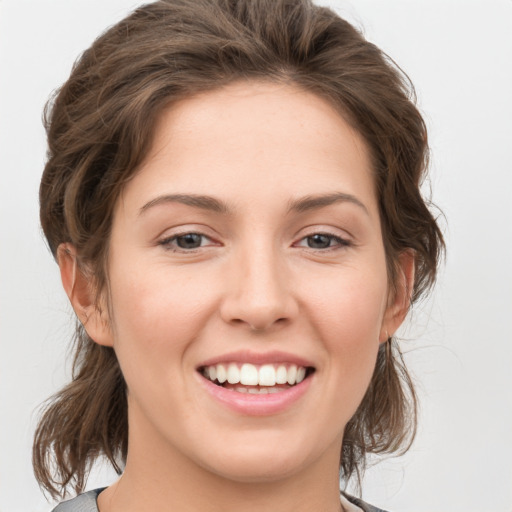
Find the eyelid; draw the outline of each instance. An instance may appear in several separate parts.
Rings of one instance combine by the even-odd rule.
[[[338,227],[325,224],[313,224],[311,225],[303,226],[297,233],[294,238],[298,240],[319,234],[321,235],[325,235],[340,239],[348,242],[355,243],[354,237],[352,233],[346,229]]]
[[[183,232],[178,233],[167,236],[159,240],[159,243],[164,243],[182,237],[189,235],[197,235],[203,237],[203,238],[211,241],[213,239],[207,235],[201,232],[188,230]]]
[[[204,248],[221,245],[213,236],[209,235],[204,232],[207,229],[196,228],[192,227],[179,229],[179,231],[172,232],[161,236],[157,238],[156,244],[166,249],[174,252],[191,253]],[[205,245],[200,245],[199,247],[188,249],[179,247],[171,244],[179,238],[190,234],[199,236],[208,241]]]
[[[353,245],[351,241],[338,235],[326,232],[317,232],[310,234],[306,235],[298,240],[294,245],[299,246],[300,242],[302,242],[316,235],[320,235],[328,237],[336,242],[341,247],[345,247]],[[325,250],[330,249],[335,247],[329,247],[326,249],[321,249],[309,248],[315,250]]]
[[[210,230],[205,226],[189,225],[191,226],[181,226],[168,229],[156,239],[156,245],[163,246],[178,252],[186,252],[188,253],[209,247],[219,246],[224,245],[217,239],[218,238],[206,233]],[[310,226],[302,229],[302,235],[299,233],[295,238],[296,241],[292,243],[292,247],[300,247],[315,251],[326,252],[330,250],[342,249],[356,245],[353,238],[350,234],[343,230],[334,228],[329,228],[321,226]],[[171,244],[179,238],[191,234],[201,236],[205,243],[195,248],[188,249],[175,246],[173,248]],[[302,244],[309,238],[317,235],[321,235],[329,237],[335,244],[325,248],[320,248],[308,247]]]
[[[183,236],[187,234],[196,234],[204,236],[207,238],[214,239],[217,237],[216,232],[207,225],[199,223],[192,223],[184,223],[173,225],[168,225],[165,229],[159,230],[159,234],[155,236],[155,243],[175,237]]]

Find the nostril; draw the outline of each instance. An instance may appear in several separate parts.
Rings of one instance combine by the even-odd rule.
[[[240,322],[248,324],[251,330],[255,332],[263,332],[268,330],[278,325],[281,326],[288,322],[288,318],[284,317],[281,317],[276,319],[265,322],[264,321],[258,322],[254,321],[254,322],[245,321],[240,319]]]
[[[271,284],[267,284],[268,280],[263,277],[259,279],[255,277],[240,290],[231,291],[224,296],[220,308],[220,313],[223,320],[232,326],[244,326],[255,332],[264,331],[276,326],[284,326],[298,316],[298,305],[293,295],[283,286],[278,286],[279,276],[274,277]]]

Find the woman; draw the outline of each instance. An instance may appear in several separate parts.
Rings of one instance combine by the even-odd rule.
[[[50,402],[35,433],[34,466],[39,483],[55,497],[71,486],[81,493],[91,463],[105,455],[122,476],[113,486],[80,495],[55,509],[107,512],[145,510],[379,510],[339,491],[339,473],[346,480],[361,473],[367,454],[404,451],[413,439],[416,417],[415,392],[392,337],[411,306],[434,282],[443,237],[418,190],[426,169],[428,143],[423,120],[412,102],[407,80],[377,48],[337,15],[306,0],[168,0],[146,5],[106,32],[85,52],[47,111],[49,154],[41,185],[41,222],[78,320],[73,381]]]

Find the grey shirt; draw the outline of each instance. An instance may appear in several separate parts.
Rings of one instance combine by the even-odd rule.
[[[97,497],[104,488],[100,488],[86,492],[74,498],[64,502],[57,506],[52,512],[99,512],[97,502]],[[385,512],[385,511],[368,504],[357,498],[342,493],[342,505],[345,499],[351,504],[356,506],[363,512]]]

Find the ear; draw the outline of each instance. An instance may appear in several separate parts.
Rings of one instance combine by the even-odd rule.
[[[106,315],[106,309],[96,303],[96,292],[90,275],[86,275],[85,271],[78,264],[76,248],[71,243],[64,243],[59,245],[57,252],[57,260],[60,270],[61,278],[64,289],[79,320],[82,324],[92,340],[101,345],[109,346],[113,346],[113,338],[111,333],[110,324]]]
[[[398,259],[398,268],[397,279],[393,296],[391,296],[384,316],[379,339],[381,343],[387,341],[388,338],[393,335],[403,322],[409,309],[412,294],[414,286],[415,270],[415,254],[413,250],[405,250],[400,255]]]

